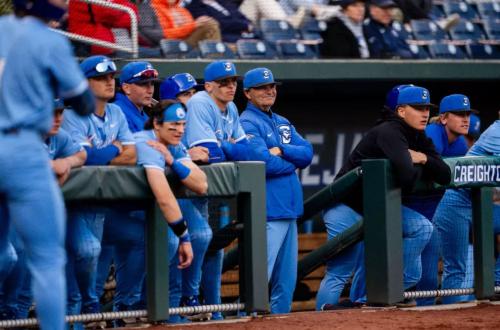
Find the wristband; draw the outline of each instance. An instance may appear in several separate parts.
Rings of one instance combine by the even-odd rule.
[[[180,238],[186,235],[186,234],[189,235],[187,226],[186,221],[183,220],[183,218],[180,218],[179,220],[169,223],[168,224],[176,236]]]
[[[171,167],[176,174],[177,174],[181,181],[188,177],[191,171],[190,169],[179,161],[177,160],[176,160],[172,163]]]
[[[179,239],[180,244],[189,242],[191,241],[190,239],[190,235],[188,231],[186,230],[184,235],[180,236]]]

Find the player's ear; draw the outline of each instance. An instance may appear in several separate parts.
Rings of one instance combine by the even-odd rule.
[[[248,89],[244,89],[243,91],[245,96],[249,101],[251,97],[250,96],[250,95],[248,91],[250,91]]]
[[[121,86],[121,88],[125,95],[130,95],[131,91],[130,89],[130,85],[126,83],[123,83]]]

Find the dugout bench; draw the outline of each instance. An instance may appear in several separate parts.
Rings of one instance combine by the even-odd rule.
[[[149,321],[154,322],[169,319],[169,278],[167,225],[148,185],[144,169],[140,167],[108,166],[91,166],[73,170],[68,180],[62,188],[65,201],[69,204],[84,202],[102,206],[120,207],[120,205],[135,206],[146,210],[146,253],[147,313]],[[238,205],[238,221],[243,223],[244,229],[239,236],[240,249],[239,258],[240,297],[245,306],[245,311],[249,313],[269,311],[267,276],[267,252],[265,242],[266,236],[265,168],[263,162],[237,162],[233,163],[221,163],[200,167],[208,177],[208,192],[206,197],[236,197]],[[184,187],[178,179],[167,169],[166,173],[168,181],[177,198],[196,198],[196,195]]]

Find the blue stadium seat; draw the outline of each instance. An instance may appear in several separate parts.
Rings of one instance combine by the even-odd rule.
[[[410,23],[412,30],[414,36],[416,40],[427,41],[433,41],[450,40],[446,32],[440,28],[437,24],[430,20],[425,19],[423,20],[411,20]]]
[[[447,16],[449,16],[453,14],[457,14],[462,18],[467,20],[471,20],[479,18],[478,14],[472,6],[463,1],[455,1],[449,0],[443,3],[444,10]]]
[[[425,47],[425,46],[413,44],[410,44],[409,47],[411,52],[412,52],[414,60],[415,59],[429,59],[430,57],[429,53],[428,52]]]
[[[167,39],[162,39],[160,42],[160,46],[161,52],[164,58],[168,58],[172,59],[179,58],[195,58],[199,57],[199,52],[193,49],[185,42],[181,40]]]
[[[285,41],[292,40],[300,39],[300,35],[287,21],[283,20],[262,19],[260,22],[261,30],[263,36],[265,40],[274,43],[278,41],[285,40]]]
[[[261,40],[251,39],[241,39],[236,42],[238,56],[242,59],[272,59],[276,57],[276,52],[265,42]]]
[[[202,40],[198,44],[202,58],[219,59],[233,59],[236,57],[234,53],[227,44],[219,41],[207,40]]]
[[[413,35],[411,34],[411,30],[405,26],[405,25],[400,22],[396,21],[393,21],[392,25],[393,29],[397,31],[400,35],[402,35],[405,40],[409,40],[414,39]]]
[[[276,45],[278,52],[278,56],[283,59],[314,59],[318,57],[317,53],[313,49],[312,47],[308,45],[301,42],[293,41],[281,41],[276,43]]]
[[[500,51],[496,45],[473,44],[469,44],[468,46],[467,44],[467,51],[470,57],[474,59],[500,59]]]
[[[430,13],[433,18],[441,19],[446,17],[446,15],[442,6],[442,5],[433,4],[431,9],[431,13]]]
[[[491,2],[478,2],[477,4],[478,10],[480,15],[483,20],[500,20],[500,3],[497,1],[493,1]]]
[[[487,20],[483,23],[487,35],[489,40],[491,40],[500,41],[500,21],[496,20]]]
[[[324,21],[320,21],[313,18],[309,18],[311,19],[306,20],[300,29],[301,37],[302,35],[302,40],[315,41],[319,43],[323,42],[321,34],[323,32],[327,29],[327,23]]]
[[[487,39],[483,32],[479,26],[469,21],[461,20],[458,24],[451,29],[450,32],[452,39],[458,41],[477,41],[483,39]]]
[[[452,44],[440,43],[436,43],[428,46],[431,57],[435,59],[466,59],[467,57],[464,51],[460,48]]]

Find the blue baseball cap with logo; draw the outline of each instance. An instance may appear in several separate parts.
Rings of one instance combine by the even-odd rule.
[[[439,109],[439,113],[441,114],[449,112],[473,112],[472,108],[471,110],[469,98],[467,96],[460,94],[452,94],[443,98],[440,103]]]
[[[475,114],[471,114],[470,118],[470,122],[469,126],[468,135],[472,136],[473,138],[478,139],[481,133],[481,122],[479,117]]]
[[[106,56],[102,55],[94,55],[96,56],[91,56],[87,58],[80,63],[80,67],[84,74],[86,78],[92,78],[109,74],[110,73],[116,73],[117,69],[116,65],[111,59]]]
[[[131,84],[141,84],[149,82],[157,82],[161,81],[158,77],[158,72],[149,62],[143,61],[135,61],[129,63],[123,67],[120,76],[120,85],[124,83]]]
[[[187,91],[194,88],[195,89],[200,87],[200,86],[192,75],[188,73],[180,73],[172,76],[166,79],[161,83],[160,88],[160,100],[171,99],[176,99],[179,94]]]
[[[235,65],[231,62],[225,61],[216,61],[207,65],[204,71],[204,78],[205,82],[210,82],[224,79],[234,77],[239,77],[236,71]]]
[[[401,89],[398,96],[397,101],[396,108],[399,106],[408,105],[414,107],[426,107],[434,108],[438,107],[430,102],[430,95],[429,91],[425,88],[416,86],[409,86],[409,87]]]
[[[262,86],[272,84],[279,85],[280,83],[275,81],[272,71],[266,68],[262,67],[260,68],[256,68],[248,71],[245,75],[243,81],[243,88],[248,89]]]
[[[177,122],[182,120],[186,120],[186,115],[185,106],[181,103],[175,103],[168,105],[164,111],[163,123],[164,122]]]

